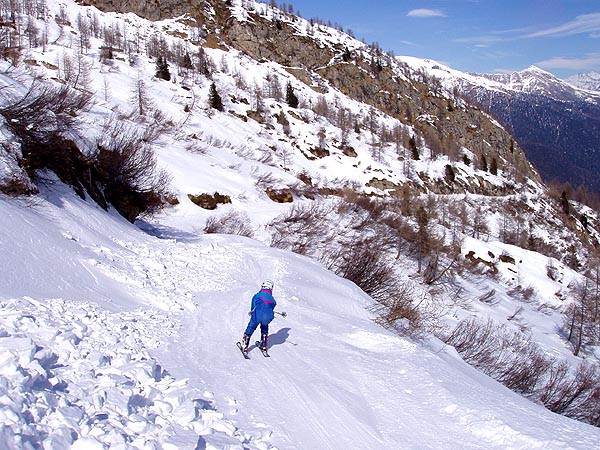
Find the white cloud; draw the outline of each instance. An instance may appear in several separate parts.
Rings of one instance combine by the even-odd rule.
[[[600,38],[600,13],[593,13],[577,16],[574,20],[555,27],[537,31],[533,31],[531,27],[511,29],[491,32],[487,35],[461,38],[454,39],[454,42],[473,44],[478,47],[486,47],[496,43],[515,41],[528,38],[551,37],[557,37],[568,36],[587,33],[590,38]]]
[[[416,47],[419,47],[419,44],[414,43],[414,42],[403,40],[402,40],[399,42],[405,45]]]
[[[446,17],[446,16],[441,10],[433,9],[413,9],[407,13],[408,18],[409,17],[426,18],[437,17]]]
[[[600,30],[600,13],[592,13],[578,16],[573,20],[559,26],[531,33],[525,36],[527,38],[547,37],[562,36],[566,36],[578,34],[589,33],[593,37],[597,37]]]
[[[510,39],[492,35],[487,35],[485,36],[480,36],[464,38],[460,38],[454,39],[454,42],[471,44],[475,44],[477,46],[488,46],[491,44],[506,41]]]
[[[544,61],[536,62],[535,65],[544,69],[562,69],[583,70],[596,69],[600,68],[600,54],[592,54],[582,58],[571,58],[555,57]]]

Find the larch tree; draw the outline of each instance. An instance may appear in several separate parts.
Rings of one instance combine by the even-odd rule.
[[[131,99],[136,106],[137,111],[140,116],[144,116],[155,106],[149,94],[145,83],[143,79],[139,76],[134,82]]]

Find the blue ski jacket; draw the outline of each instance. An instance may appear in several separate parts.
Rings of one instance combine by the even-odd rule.
[[[274,310],[276,303],[271,291],[267,289],[263,289],[253,296],[252,300],[251,309],[253,318],[255,318],[257,322],[264,324],[270,323],[274,317]]]

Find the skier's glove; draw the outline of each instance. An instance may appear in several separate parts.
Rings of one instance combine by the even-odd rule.
[[[248,316],[251,316],[252,315],[252,311],[249,311],[248,314]]]

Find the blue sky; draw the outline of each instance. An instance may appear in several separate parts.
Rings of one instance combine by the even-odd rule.
[[[346,29],[350,28],[358,39],[364,38],[367,43],[377,41],[384,50],[393,50],[396,55],[406,55],[435,59],[456,69],[468,72],[505,72],[523,69],[531,65],[536,65],[560,77],[591,71],[600,72],[600,0],[436,0],[424,1],[404,0],[394,1],[376,0],[360,1],[352,0],[340,1],[294,0],[289,2],[306,18],[317,17],[339,23]]]

